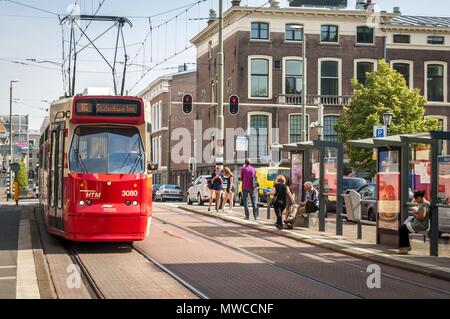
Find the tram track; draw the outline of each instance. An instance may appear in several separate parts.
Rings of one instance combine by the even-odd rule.
[[[286,270],[292,272],[293,270],[289,269],[263,257],[250,252],[244,249],[226,244],[210,236],[197,232],[185,227],[177,225],[162,218],[153,216],[155,219],[181,229],[195,233],[202,237],[224,246],[252,256]],[[446,295],[450,298],[450,290],[446,290],[435,287],[408,279],[402,278],[401,277],[383,272],[381,276],[400,282]],[[252,237],[273,244],[277,244],[283,247],[305,254],[310,254],[308,250],[286,244],[274,238],[268,239],[263,236],[259,236],[254,233],[250,234],[234,229],[226,228],[231,232],[248,237]],[[224,227],[223,223],[232,223],[225,221],[221,224],[210,220],[202,216],[197,216],[189,212],[181,211],[175,208],[170,209],[195,220],[210,224],[215,226]],[[353,263],[344,261],[324,255],[319,257],[332,262],[342,264],[351,267],[360,272],[366,272],[366,268]],[[324,283],[327,285],[346,292],[344,289],[335,286],[328,283]],[[323,282],[310,276],[299,273],[301,275],[312,279],[319,282]],[[365,298],[351,292],[348,292],[360,298]],[[236,224],[242,227],[246,227],[244,225]]]
[[[74,264],[78,266],[80,270],[80,275],[90,294],[93,299],[106,299],[100,288],[98,286],[85,265],[76,251],[72,244],[68,243],[65,243],[64,246]]]
[[[153,216],[153,218],[164,224],[166,224],[176,228],[207,240],[212,242],[218,245],[232,250],[241,254],[259,261],[265,263],[269,264],[275,268],[279,269],[288,273],[302,278],[310,281],[327,288],[335,290],[347,295],[352,298],[361,299],[365,299],[363,296],[350,292],[346,290],[312,277],[299,272],[288,268],[278,264],[270,260],[237,247],[230,245],[224,243],[216,239],[198,232],[185,227],[181,226],[158,217]]]

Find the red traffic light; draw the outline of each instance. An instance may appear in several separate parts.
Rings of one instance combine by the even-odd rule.
[[[193,108],[193,98],[191,94],[185,94],[182,99],[183,103],[182,108],[183,113],[188,114],[189,114],[192,112]]]
[[[239,97],[236,95],[231,95],[229,99],[229,111],[231,115],[235,115],[239,113]]]

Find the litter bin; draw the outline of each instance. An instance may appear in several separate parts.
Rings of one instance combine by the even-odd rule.
[[[344,195],[344,201],[346,209],[347,216],[347,220],[354,221],[358,222],[357,221],[361,220],[361,195],[357,192],[354,190],[347,190]]]

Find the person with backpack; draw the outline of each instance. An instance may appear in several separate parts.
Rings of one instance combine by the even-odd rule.
[[[278,230],[283,229],[283,220],[282,216],[289,199],[290,202],[294,202],[293,196],[290,190],[286,185],[286,179],[283,175],[279,175],[276,180],[276,182],[268,195],[273,195],[272,203],[274,208],[277,220],[275,224]]]
[[[246,159],[244,167],[241,169],[240,176],[242,183],[242,192],[244,208],[245,218],[247,220],[249,220],[248,196],[250,196],[253,211],[254,219],[258,220],[259,216],[259,212],[257,202],[256,203],[258,185],[257,184],[256,175],[256,171],[254,167],[252,167],[249,159]]]
[[[210,180],[208,183],[208,187],[211,189],[209,201],[208,211],[209,213],[211,205],[214,197],[215,200],[215,208],[217,213],[219,210],[219,205],[222,191],[223,187],[224,175],[220,166],[216,166],[215,170],[211,176]]]

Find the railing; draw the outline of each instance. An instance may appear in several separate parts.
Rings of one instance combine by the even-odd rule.
[[[327,106],[344,106],[349,104],[352,96],[336,96],[314,95],[306,95],[306,105],[316,105],[321,104]],[[302,105],[302,101],[303,99],[302,95],[296,94],[287,94],[278,96],[278,104],[298,105]]]

